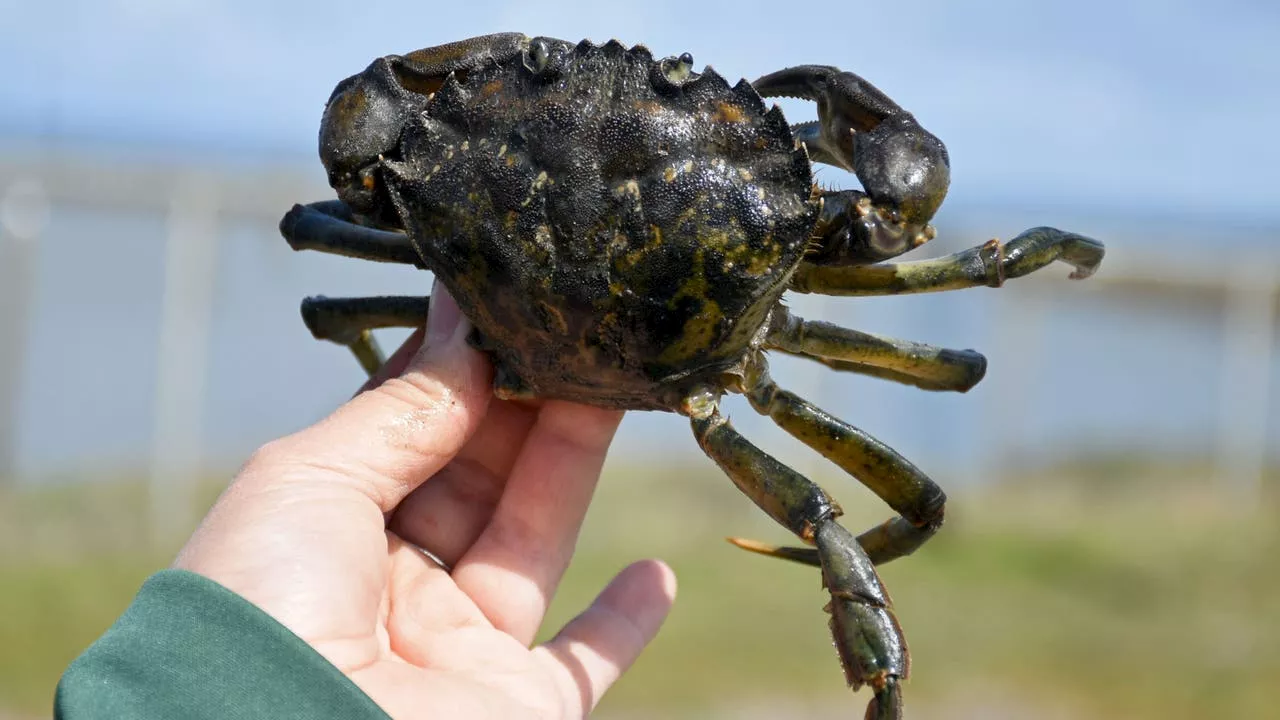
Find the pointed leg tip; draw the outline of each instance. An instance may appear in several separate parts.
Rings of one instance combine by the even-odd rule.
[[[727,542],[740,548],[754,552],[767,552],[777,547],[756,541],[744,538],[734,537],[726,537],[725,539]]]
[[[783,547],[745,538],[735,537],[726,537],[725,540],[729,543],[741,549],[757,554],[774,557],[787,557],[783,553],[788,549]]]
[[[1076,265],[1073,271],[1068,277],[1072,280],[1083,280],[1092,277],[1100,267],[1100,263],[1093,263],[1089,264],[1084,264]]]
[[[748,539],[733,537],[727,537],[726,541],[740,548],[757,554],[791,561],[812,566],[821,567],[817,549],[811,548],[776,546]]]

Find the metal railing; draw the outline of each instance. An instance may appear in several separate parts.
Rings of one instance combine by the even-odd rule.
[[[189,524],[190,486],[197,472],[204,439],[201,417],[206,399],[205,368],[209,354],[209,319],[215,279],[212,272],[221,223],[241,219],[272,229],[284,208],[299,199],[321,198],[329,194],[318,171],[309,174],[290,167],[198,167],[87,159],[74,153],[41,152],[0,155],[0,368],[0,478],[12,477],[23,368],[23,352],[39,246],[53,207],[78,206],[108,211],[162,215],[166,220],[164,285],[155,378],[154,433],[151,455],[151,523],[158,537]],[[1218,307],[1223,338],[1215,453],[1217,480],[1237,493],[1256,497],[1267,462],[1280,256],[1256,257],[1253,262],[1231,267],[1112,247],[1103,270],[1093,280],[1103,292],[1195,294]],[[997,343],[1035,353],[1035,330],[1064,283],[1030,282],[1010,309],[1017,317],[999,325]],[[1036,380],[1029,372],[1007,383],[1005,393],[1016,393]],[[1007,427],[1020,421],[998,407],[990,412]]]

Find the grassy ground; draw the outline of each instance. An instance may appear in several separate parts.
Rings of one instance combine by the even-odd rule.
[[[1017,486],[953,496],[947,529],[916,556],[883,568],[911,643],[916,666],[908,688],[912,718],[1183,718],[1268,716],[1280,701],[1280,574],[1275,570],[1280,541],[1275,502],[1241,509],[1187,481],[1187,467],[1100,479],[1075,473],[1041,474]],[[599,491],[574,564],[553,607],[549,627],[572,615],[621,567],[636,557],[661,556],[674,566],[682,582],[678,605],[654,647],[604,701],[600,717],[739,718],[848,717],[864,703],[845,692],[826,633],[816,570],[735,551],[720,539],[728,533],[782,542],[788,539],[708,466],[656,473],[612,470]],[[137,485],[122,483],[0,497],[0,715],[47,714],[53,685],[63,666],[116,617],[144,577],[168,560],[146,551]],[[847,524],[858,529],[884,518],[884,509],[846,479],[825,481],[849,512]]]

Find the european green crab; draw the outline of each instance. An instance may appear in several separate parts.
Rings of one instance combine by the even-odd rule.
[[[310,249],[425,268],[446,285],[475,328],[470,341],[489,355],[495,367],[494,393],[501,398],[557,398],[617,409],[664,410],[688,416],[699,445],[759,507],[813,547],[783,548],[737,540],[744,548],[821,567],[836,650],[850,686],[873,688],[867,718],[900,718],[910,662],[905,639],[874,566],[914,552],[942,525],[946,495],[933,480],[887,445],[772,382],[764,353],[773,350],[817,360],[837,370],[866,374],[930,390],[965,392],[984,377],[987,361],[979,354],[881,337],[794,316],[780,301],[786,291],[851,296],[930,292],[1000,284],[1061,259],[1074,267],[1073,279],[1092,275],[1105,253],[1100,242],[1045,226],[949,256],[907,263],[884,262],[933,238],[932,220],[950,184],[946,146],[888,97],[856,74],[818,65],[794,67],[731,86],[710,68],[695,72],[691,55],[655,59],[647,48],[496,34],[382,58],[337,86],[326,107],[320,133],[320,155],[339,200],[293,207],[280,227],[294,249]],[[820,487],[748,442],[718,410],[726,392],[743,393],[753,407],[875,491],[898,515],[856,537],[838,523],[839,507]],[[370,374],[383,363],[370,329],[422,324],[428,301],[422,297],[319,298],[304,300],[302,314],[314,336],[350,346]],[[789,125],[778,107],[766,108],[761,97],[800,97],[817,102],[819,121]],[[822,190],[813,185],[812,160],[855,172],[862,190]]]

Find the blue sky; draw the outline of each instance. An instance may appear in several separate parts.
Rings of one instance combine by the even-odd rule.
[[[594,2],[355,3],[180,0],[0,0],[0,154],[54,144],[83,148],[117,146],[110,156],[127,162],[133,153],[201,163],[290,162],[324,180],[314,147],[321,109],[334,84],[380,56],[498,30],[645,43],[661,55],[689,51],[730,78],[752,77],[795,63],[835,64],[863,74],[913,112],[948,144],[953,161],[953,186],[930,255],[1034,224],[1061,224],[1107,240],[1112,258],[1143,249],[1198,262],[1277,241],[1280,110],[1280,7],[1272,2],[1094,2],[964,2],[778,4],[651,0],[611,5]],[[993,372],[966,396],[930,394],[775,359],[775,376],[932,468],[980,460],[992,448],[1074,450],[1076,441],[1098,447],[1204,448],[1213,438],[1220,362],[1216,319],[1169,308],[1114,307],[1065,282],[1061,268],[1049,271],[1063,292],[1039,351],[1000,340],[993,319],[1019,317],[1013,292],[829,302],[793,297],[793,308],[862,329],[988,353]],[[136,465],[150,444],[164,218],[66,206],[56,212],[42,248],[21,408],[20,467],[26,470]],[[339,348],[317,346],[297,321],[297,299],[309,293],[368,294],[423,291],[422,277],[410,271],[290,251],[265,224],[222,228],[205,425],[208,457],[237,461],[255,446],[322,415],[360,383],[357,367]],[[638,453],[697,452],[680,419],[637,412],[622,444]],[[784,456],[813,461],[738,402],[734,422]],[[1017,367],[1040,356],[1043,378],[1019,390]],[[783,103],[793,121],[813,117],[805,103]],[[1086,394],[1061,377],[1088,377]],[[841,173],[826,169],[821,179],[843,185]]]
[[[1280,163],[1280,66],[1275,46],[1280,34],[1280,5],[1266,1],[1133,0],[1041,2],[781,3],[648,0],[642,3],[566,2],[376,2],[214,0],[0,0],[0,65],[0,137],[51,136],[66,141],[122,142],[159,152],[307,158],[312,153],[320,109],[335,81],[363,68],[371,58],[497,30],[644,43],[663,55],[688,51],[728,76],[752,77],[789,64],[832,63],[862,73],[908,108],[949,145],[954,163],[952,203],[982,200],[1275,217]],[[789,117],[806,120],[800,105],[787,104]]]

